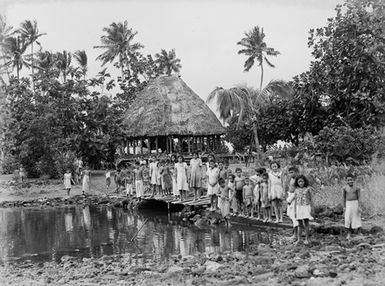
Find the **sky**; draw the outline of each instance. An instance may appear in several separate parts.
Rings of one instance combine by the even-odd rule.
[[[100,43],[100,38],[103,34],[102,29],[112,23],[127,20],[130,27],[137,31],[136,40],[144,45],[143,54],[154,54],[163,49],[170,50],[175,48],[177,57],[181,59],[182,68],[180,73],[182,78],[204,101],[211,91],[218,86],[229,88],[239,84],[247,84],[248,86],[259,87],[260,77],[259,67],[255,66],[248,72],[242,71],[246,56],[236,54],[241,47],[236,44],[253,26],[262,26],[266,35],[265,40],[268,46],[280,51],[281,55],[269,59],[275,64],[276,68],[265,68],[264,85],[274,79],[290,80],[294,76],[307,70],[312,59],[310,49],[306,46],[310,28],[325,27],[328,18],[335,16],[334,7],[343,0],[205,0],[128,0],[124,1],[70,0],[65,1],[41,0],[0,0],[0,13],[5,14],[9,24],[16,27],[26,19],[37,20],[40,32],[47,33],[40,40],[43,48],[54,52],[65,50],[73,52],[77,50],[87,50],[89,65],[89,76],[94,76],[101,70],[100,62],[95,59],[103,51],[92,48]],[[113,74],[119,74],[112,65],[107,69]]]

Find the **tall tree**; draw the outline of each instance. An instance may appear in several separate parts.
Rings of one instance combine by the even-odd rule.
[[[4,56],[6,52],[4,45],[5,45],[5,40],[12,35],[15,31],[13,31],[13,27],[12,26],[8,26],[6,20],[5,16],[1,15],[0,16],[0,51],[2,56],[1,56],[3,60],[3,64],[0,68],[0,74],[6,73],[8,77],[8,82],[10,78],[10,77],[8,69],[6,63],[6,57]]]
[[[128,28],[128,24],[125,20],[122,24],[121,22],[117,23],[113,22],[109,27],[102,28],[106,35],[101,36],[101,46],[93,46],[96,48],[106,50],[96,58],[102,62],[102,66],[108,63],[111,63],[117,59],[116,66],[120,68],[121,72],[122,78],[124,78],[124,68],[129,66],[129,60],[135,57],[137,52],[144,47],[142,44],[133,42],[134,38],[138,32],[134,31],[130,28]]]
[[[34,61],[34,45],[35,41],[38,45],[40,45],[40,41],[36,41],[42,36],[47,34],[43,33],[39,33],[36,20],[30,21],[32,20],[25,20],[25,21],[21,23],[21,28],[18,30],[22,37],[26,40],[26,44],[31,46],[31,66],[30,64],[32,75],[32,86],[34,83],[33,84],[34,69],[35,64]]]
[[[25,60],[24,55],[28,46],[24,38],[18,35],[16,36],[7,37],[4,41],[2,46],[4,52],[3,56],[6,62],[5,65],[7,67],[11,67],[16,70],[17,78],[20,78],[20,70],[25,66],[29,66],[29,63]]]
[[[74,57],[77,62],[79,65],[84,79],[85,79],[87,71],[88,71],[88,60],[87,55],[85,51],[86,50],[79,50],[74,53]]]
[[[264,69],[263,64],[265,63],[269,66],[273,68],[275,67],[270,61],[267,56],[276,56],[281,53],[267,46],[266,42],[264,42],[265,34],[262,27],[256,26],[252,28],[249,32],[245,32],[245,37],[240,40],[237,44],[243,46],[244,48],[238,51],[238,54],[243,54],[248,57],[244,64],[244,70],[249,71],[253,66],[256,60],[258,62],[258,66],[260,66],[261,70],[260,87],[260,91],[262,91],[263,79],[264,73]]]
[[[68,75],[71,69],[70,68],[71,66],[72,56],[70,52],[64,50],[63,52],[57,52],[55,56],[55,64],[60,73],[63,75],[63,82],[66,82],[67,75]]]
[[[262,90],[257,90],[247,87],[237,87],[226,89],[218,87],[211,92],[206,102],[212,102],[216,97],[216,103],[220,118],[225,121],[226,121],[238,115],[238,128],[242,122],[245,122],[253,126],[253,129],[255,146],[258,152],[260,151],[260,143],[258,131],[258,116],[262,107],[273,100],[276,97],[280,97],[285,98],[293,96],[293,92],[289,84],[283,81],[272,81]]]
[[[166,50],[162,49],[160,53],[155,54],[156,62],[160,71],[167,74],[167,75],[171,75],[172,72],[179,72],[182,66],[180,65],[181,60],[176,57],[175,49],[170,50],[172,51],[167,52]]]
[[[310,69],[305,75],[300,77],[298,92],[310,96],[316,96],[325,103],[329,114],[328,119],[325,124],[347,125],[353,128],[365,127],[369,125],[379,127],[385,125],[385,27],[385,2],[376,0],[346,0],[345,4],[336,6],[336,14],[333,18],[329,18],[326,26],[321,28],[311,30],[308,45],[313,49],[312,54],[315,59],[311,64]]]

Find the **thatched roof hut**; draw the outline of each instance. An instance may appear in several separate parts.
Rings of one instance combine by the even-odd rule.
[[[179,143],[185,139],[191,143],[198,143],[200,137],[202,145],[208,140],[214,140],[214,144],[219,140],[218,136],[224,134],[225,130],[215,115],[202,99],[177,75],[167,76],[162,75],[150,81],[144,90],[137,95],[134,101],[125,115],[124,122],[126,129],[126,134],[129,141],[136,140],[155,139],[151,141],[162,141],[166,140],[164,151],[174,151],[171,145],[170,139],[178,138]],[[192,149],[189,145],[189,152]],[[159,142],[155,142],[157,146]]]

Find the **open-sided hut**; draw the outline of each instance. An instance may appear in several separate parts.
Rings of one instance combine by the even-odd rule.
[[[188,153],[199,150],[209,151],[215,149],[220,143],[220,135],[224,134],[225,130],[215,115],[201,98],[177,75],[166,76],[162,75],[150,81],[144,90],[138,94],[126,114],[124,120],[126,136],[125,145],[129,153],[143,153],[144,148],[149,151],[173,153]]]

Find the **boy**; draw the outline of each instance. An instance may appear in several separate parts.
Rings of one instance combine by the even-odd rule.
[[[345,227],[348,232],[347,239],[350,239],[352,233],[357,232],[360,227],[361,229],[361,216],[360,193],[360,189],[354,185],[354,179],[352,174],[348,174],[346,177],[346,181],[347,185],[343,189],[343,201],[345,213]]]
[[[260,184],[261,203],[261,207],[263,211],[264,218],[264,222],[271,222],[271,208],[270,210],[271,204],[271,197],[269,191],[269,175],[265,172],[262,176],[262,180]]]
[[[256,174],[250,177],[251,182],[252,180],[253,186],[253,190],[254,188],[253,195],[253,199],[254,197],[253,204],[253,212],[256,211],[257,213],[257,220],[260,220],[261,206],[261,202],[260,185],[262,181],[262,176],[266,171],[266,169],[264,168],[257,168],[256,170]]]
[[[217,197],[219,185],[218,184],[219,174],[219,170],[216,166],[215,168],[215,164],[214,160],[210,160],[209,163],[209,167],[206,173],[207,179],[207,186],[208,190],[207,193],[210,198],[211,204],[211,208],[212,210],[216,210],[218,208],[217,203]]]
[[[247,176],[244,181],[245,183],[245,185],[243,187],[243,198],[244,206],[245,216],[253,216],[253,187],[250,183],[250,180]]]
[[[235,211],[236,215],[237,214],[242,211],[243,201],[243,192],[244,182],[244,178],[242,175],[242,169],[240,168],[236,168],[235,172],[236,174],[234,181],[235,187],[235,198],[237,203],[237,207]]]
[[[126,196],[130,198],[133,192],[133,172],[131,164],[128,167],[126,175]]]

